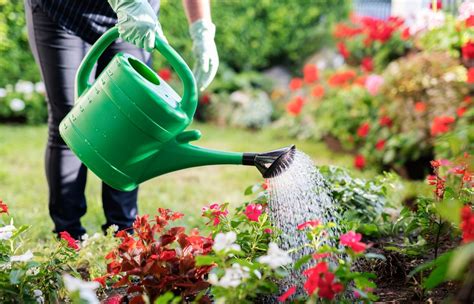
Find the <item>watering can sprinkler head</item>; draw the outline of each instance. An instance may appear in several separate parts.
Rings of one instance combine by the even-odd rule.
[[[264,178],[272,178],[279,175],[283,172],[290,166],[293,161],[295,154],[295,145],[291,145],[291,146],[267,152],[261,153],[243,153],[243,164],[256,166]]]

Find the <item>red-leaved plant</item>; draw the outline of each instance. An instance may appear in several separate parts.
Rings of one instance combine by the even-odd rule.
[[[149,219],[149,215],[138,216],[133,225],[133,236],[125,231],[119,231],[117,235],[121,240],[120,245],[105,257],[110,260],[107,266],[107,273],[105,277],[117,277],[118,281],[112,287],[126,287],[130,304],[146,303],[146,298],[151,304],[160,296],[170,291],[185,301],[192,300],[200,302],[209,302],[209,298],[202,293],[210,286],[205,278],[214,265],[196,266],[195,257],[199,255],[207,255],[212,249],[213,242],[212,238],[201,236],[196,228],[189,234],[185,234],[185,227],[169,227],[170,222],[181,218],[184,214],[173,212],[167,209],[158,208],[158,213],[153,220]]]

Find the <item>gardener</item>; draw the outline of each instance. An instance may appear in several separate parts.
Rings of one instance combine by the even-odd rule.
[[[46,151],[46,175],[49,188],[49,213],[55,225],[54,233],[66,231],[78,240],[85,232],[79,219],[86,213],[86,200],[84,192],[86,183],[87,169],[69,149],[61,138],[59,132],[59,124],[74,104],[74,81],[76,72],[88,48],[92,44],[108,29],[117,24],[121,38],[127,42],[117,41],[108,48],[98,61],[96,75],[97,77],[117,52],[128,53],[150,64],[150,52],[153,48],[156,35],[166,41],[157,18],[159,0],[108,0],[73,0],[25,0],[26,13],[30,45],[46,88],[48,108],[48,139]],[[190,26],[190,34],[193,41],[193,50],[196,61],[194,71],[198,87],[201,91],[210,84],[216,73],[219,61],[214,40],[215,26],[211,21],[209,0],[182,0]],[[131,226],[137,214],[137,190],[126,192],[116,190],[102,183],[102,199],[106,222],[102,227],[105,231],[113,223],[123,230]]]

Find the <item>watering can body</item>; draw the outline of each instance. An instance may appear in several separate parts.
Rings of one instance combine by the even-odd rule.
[[[118,53],[94,82],[90,84],[88,80],[94,64],[103,52],[118,36],[117,28],[112,28],[101,37],[92,47],[79,68],[76,78],[76,101],[74,107],[60,124],[60,133],[65,142],[84,164],[106,183],[115,188],[122,190],[132,190],[140,183],[155,176],[187,167],[216,163],[242,163],[242,154],[214,151],[192,146],[188,142],[200,138],[199,131],[182,132],[191,123],[197,104],[197,89],[192,73],[180,56],[168,45],[157,38],[156,47],[171,64],[183,82],[184,91],[182,98],[162,79],[147,66],[129,54]]]
[[[154,46],[167,60],[177,73],[183,84],[183,93],[181,97],[162,79],[147,66],[131,55],[120,53],[116,55],[93,83],[89,83],[90,74],[99,57],[112,42],[118,38],[118,30],[114,27],[106,32],[90,49],[80,66],[76,76],[75,105],[60,124],[60,133],[65,142],[84,164],[106,183],[117,189],[127,191],[132,190],[142,182],[163,174],[181,169],[205,165],[232,164],[256,166],[265,178],[277,175],[291,163],[295,150],[294,146],[263,153],[249,153],[229,152],[207,149],[189,144],[202,136],[198,130],[184,131],[192,121],[197,105],[197,88],[192,72],[181,57],[166,43],[157,37]]]

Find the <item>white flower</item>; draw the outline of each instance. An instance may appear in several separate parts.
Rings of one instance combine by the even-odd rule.
[[[26,262],[32,259],[33,257],[33,255],[31,251],[29,249],[27,252],[21,255],[15,256],[11,256],[10,258],[10,262]]]
[[[6,96],[7,94],[7,90],[3,88],[0,88],[0,98],[2,98]]]
[[[119,228],[118,225],[112,224],[114,225],[112,225],[108,228],[113,230],[111,231],[117,232]]]
[[[219,281],[216,274],[212,273],[209,275],[208,282],[213,285],[222,287],[226,288],[231,287],[236,287],[240,285],[243,279],[249,278],[249,267],[242,267],[240,264],[234,263],[231,268],[225,269],[225,273]]]
[[[34,92],[35,88],[35,86],[32,82],[20,80],[20,81],[17,82],[15,86],[15,91],[19,93],[30,94]]]
[[[272,242],[269,244],[269,248],[267,254],[258,258],[258,262],[269,265],[271,269],[275,269],[282,266],[289,264],[293,261],[287,252],[279,248],[277,244]]]
[[[470,0],[466,0],[468,1],[464,1],[459,7],[458,10],[459,14],[458,19],[460,20],[464,20],[468,19],[471,15],[474,15],[474,1]]]
[[[235,242],[237,237],[235,232],[231,231],[230,232],[224,233],[218,233],[215,238],[214,241],[213,249],[217,252],[222,251],[226,252],[229,251],[240,251],[240,248],[241,249],[239,245],[234,243]]]
[[[99,287],[100,283],[94,281],[92,282],[86,282],[79,279],[75,278],[68,274],[64,274],[63,277],[64,284],[66,288],[69,292],[73,292],[78,291],[80,298],[90,304],[99,304],[95,291]]]
[[[419,11],[414,15],[414,21],[410,24],[409,29],[410,35],[414,35],[420,32],[423,32],[427,30],[431,30],[440,27],[444,25],[446,17],[443,11],[434,11],[430,9],[426,8]]]
[[[23,110],[25,107],[25,102],[23,100],[16,98],[15,98],[10,101],[10,107],[12,111],[17,112]]]
[[[39,272],[39,267],[32,267],[30,268],[26,271],[26,275],[29,276],[34,276],[38,274]]]
[[[45,86],[43,82],[39,82],[35,84],[35,91],[40,94],[43,94],[44,95],[46,91],[45,88]]]
[[[38,290],[34,290],[33,292],[36,299],[36,302],[42,304],[44,303],[44,299],[42,291],[37,289]]]
[[[5,226],[0,228],[0,240],[6,240],[10,239],[13,234],[13,231],[17,229],[12,225],[7,225]]]

